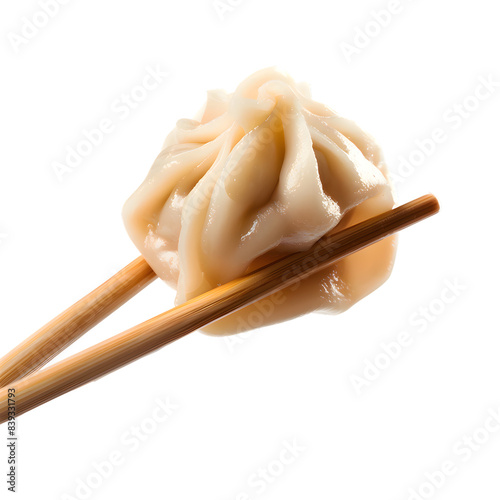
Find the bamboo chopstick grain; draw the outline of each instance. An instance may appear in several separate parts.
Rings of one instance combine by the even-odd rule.
[[[16,390],[16,416],[24,413],[46,402],[115,370],[184,336],[191,332],[314,273],[336,261],[438,212],[439,204],[434,196],[426,195],[409,203],[350,227],[319,241],[310,250],[290,255],[229,283],[218,287],[143,323],[11,385]],[[0,390],[0,424],[7,420],[7,386]]]
[[[0,360],[0,388],[37,370],[43,366],[64,349],[92,328],[151,283],[157,276],[143,258],[139,257],[124,268],[103,284],[62,313],[20,344]]]

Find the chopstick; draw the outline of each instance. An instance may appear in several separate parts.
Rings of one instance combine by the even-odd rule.
[[[140,256],[100,286],[63,312],[12,350],[0,360],[0,388],[41,368],[59,353],[155,280],[157,276],[144,259]]]
[[[328,266],[336,261],[438,212],[439,206],[437,199],[431,195],[426,195],[404,205],[352,226],[319,241],[307,251],[290,255],[240,278],[218,287],[164,313],[47,368],[0,389],[0,423],[7,421],[8,405],[8,389],[15,388],[16,415],[20,415],[46,402],[97,379],[142,357],[224,316],[275,292]]]

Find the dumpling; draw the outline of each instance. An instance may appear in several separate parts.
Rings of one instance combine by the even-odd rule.
[[[196,120],[182,119],[168,136],[145,181],[124,205],[124,221],[130,237],[156,273],[177,290],[176,302],[181,303],[289,253],[306,250],[323,236],[392,208],[395,202],[380,149],[372,138],[351,121],[341,117],[326,106],[312,100],[306,87],[297,84],[286,74],[271,68],[257,72],[242,82],[233,94],[217,91],[208,92],[208,101]],[[329,268],[212,324],[204,330],[211,333],[238,333],[315,311],[340,313],[381,285],[391,275],[397,240],[391,237],[342,260]]]

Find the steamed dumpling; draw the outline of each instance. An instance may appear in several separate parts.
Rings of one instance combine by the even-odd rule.
[[[267,69],[256,73],[242,82],[232,95],[219,90],[209,92],[206,105],[198,120],[182,119],[168,136],[145,181],[126,203],[123,213],[126,227],[134,243],[157,274],[177,290],[176,302],[181,303],[286,254],[306,250],[324,235],[392,208],[394,201],[380,149],[372,138],[351,121],[337,115],[333,110],[310,99],[307,89],[296,84],[289,76],[274,69]],[[391,237],[357,253],[287,289],[218,321],[205,330],[214,333],[235,333],[298,316],[311,311],[342,312],[382,284],[391,272],[395,251],[395,237]]]

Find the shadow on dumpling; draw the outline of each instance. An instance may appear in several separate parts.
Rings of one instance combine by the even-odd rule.
[[[145,181],[123,207],[125,223],[132,240],[158,275],[177,290],[176,302],[181,303],[283,255],[307,249],[323,236],[392,208],[394,201],[380,150],[376,143],[354,123],[341,117],[325,106],[312,100],[290,77],[274,69],[265,69],[249,77],[231,95],[221,91],[209,91],[207,103],[198,120],[181,120],[167,138]],[[313,311],[341,313],[382,284],[391,273],[397,240],[393,237],[373,245],[286,289],[230,315],[204,329],[206,333],[227,334],[236,333],[282,321]]]

